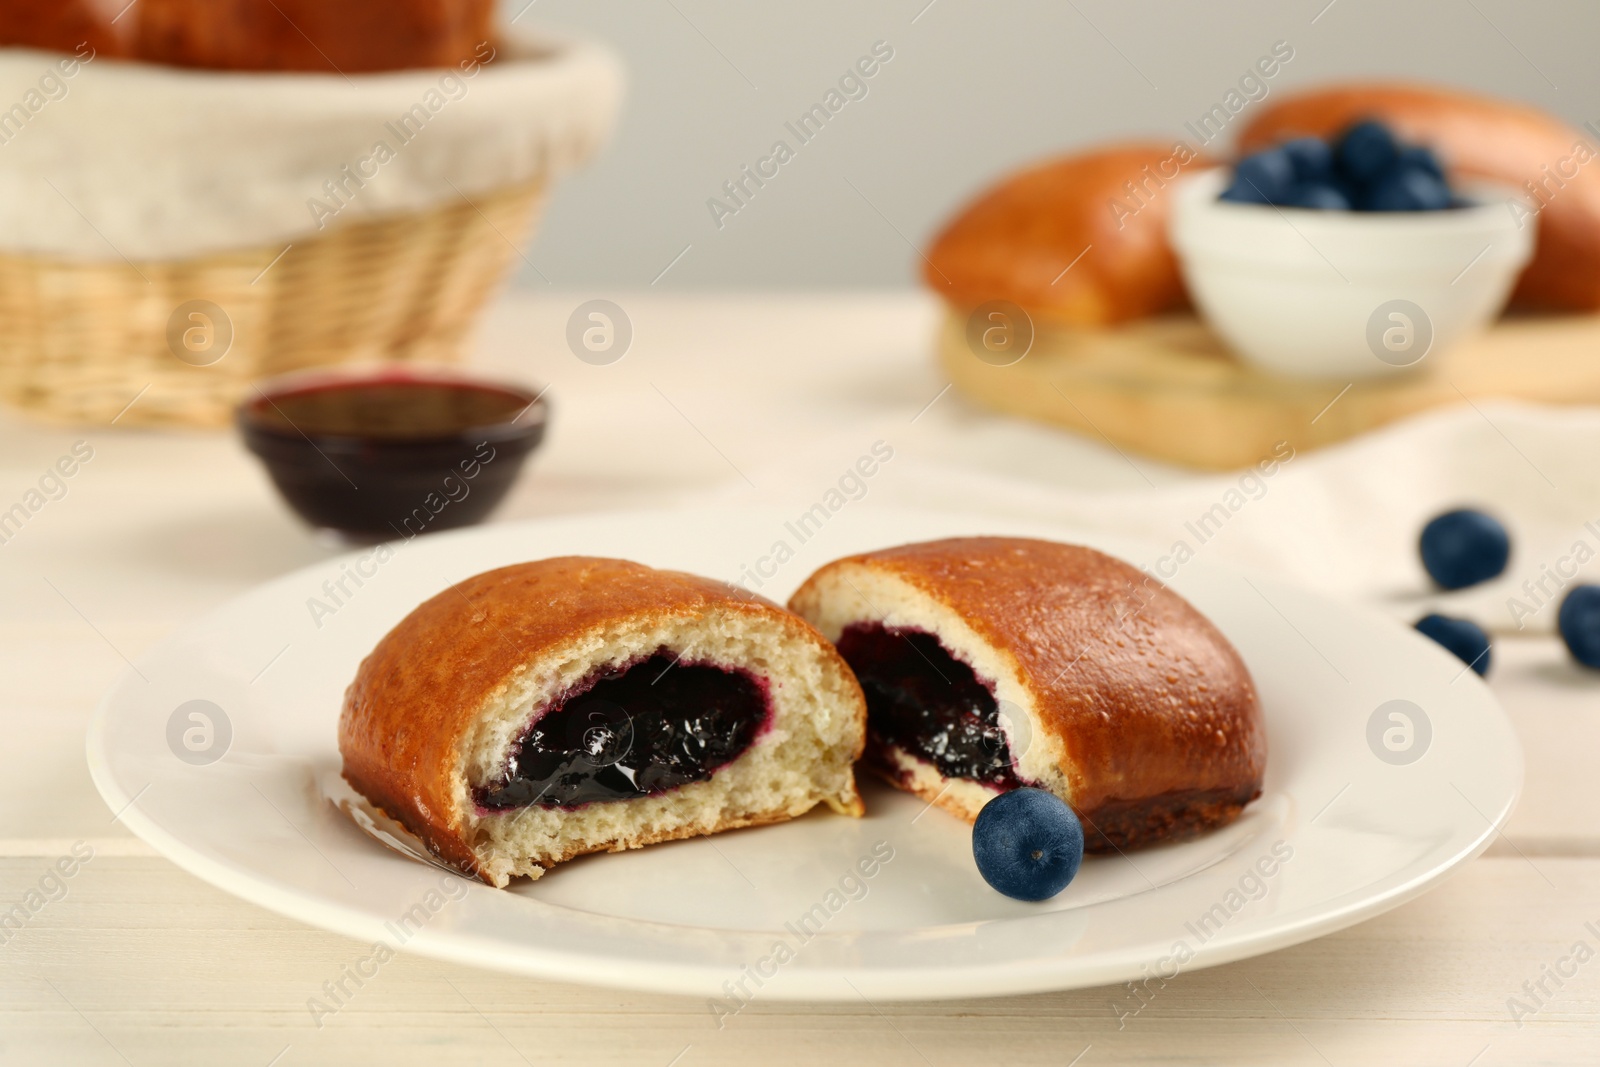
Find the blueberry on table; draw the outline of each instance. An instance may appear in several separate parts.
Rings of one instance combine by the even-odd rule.
[[[1572,656],[1585,666],[1600,669],[1600,585],[1585,584],[1574,587],[1564,598],[1558,614],[1559,631]]]
[[[1347,211],[1351,210],[1351,203],[1343,191],[1330,184],[1320,183],[1302,184],[1295,190],[1288,205],[1298,208],[1318,210]]]
[[[1280,205],[1287,203],[1294,186],[1295,172],[1289,157],[1280,149],[1268,149],[1243,158],[1235,167],[1232,184],[1224,195],[1224,199]]]
[[[1474,509],[1456,509],[1437,516],[1423,527],[1419,542],[1422,563],[1427,572],[1440,587],[1449,590],[1462,589],[1494,578],[1503,573],[1509,560],[1510,540],[1505,527],[1494,517]]]
[[[1364,210],[1380,212],[1435,211],[1451,207],[1452,199],[1448,186],[1427,170],[1416,168],[1412,169],[1398,169],[1383,175],[1369,186],[1361,204]]]
[[[1352,125],[1344,134],[1335,149],[1335,157],[1341,170],[1352,179],[1362,182],[1371,182],[1393,168],[1399,156],[1399,147],[1389,129],[1380,122],[1369,120]]]
[[[1032,787],[1022,787],[999,794],[982,808],[973,826],[972,845],[977,868],[987,883],[1002,894],[1019,900],[1040,901],[1056,896],[1075,878],[1084,853],[1084,835],[1081,823],[1070,807],[1052,792]]]
[[[1442,646],[1481,676],[1486,676],[1490,666],[1490,643],[1487,633],[1479,626],[1471,621],[1437,614],[1429,614],[1415,624],[1415,629]]]
[[[1295,180],[1302,182],[1326,182],[1332,173],[1333,165],[1332,150],[1326,141],[1316,137],[1301,137],[1284,142],[1279,148],[1290,161]]]

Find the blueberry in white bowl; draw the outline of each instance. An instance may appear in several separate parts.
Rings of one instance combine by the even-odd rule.
[[[1483,330],[1498,316],[1533,251],[1537,228],[1520,224],[1506,204],[1523,193],[1505,186],[1454,181],[1448,167],[1424,145],[1399,143],[1380,123],[1359,123],[1334,139],[1296,138],[1245,156],[1232,171],[1217,168],[1178,179],[1168,230],[1187,290],[1207,323],[1243,361],[1271,374],[1340,381],[1425,373],[1457,342]]]
[[[1224,201],[1316,210],[1372,212],[1429,212],[1467,205],[1453,194],[1445,168],[1427,146],[1401,144],[1384,124],[1370,120],[1356,123],[1331,143],[1315,137],[1300,137],[1246,156],[1236,164],[1231,181],[1218,198]]]
[[[1372,182],[1393,168],[1399,160],[1400,147],[1391,131],[1381,123],[1371,119],[1353,124],[1339,137],[1335,152],[1336,160],[1340,170],[1354,180],[1362,182]]]
[[[1239,202],[1278,205],[1288,204],[1296,189],[1297,173],[1290,156],[1283,149],[1273,148],[1258,152],[1239,161],[1235,168],[1233,181],[1221,198]]]
[[[1300,182],[1322,182],[1330,179],[1333,172],[1333,151],[1326,141],[1316,137],[1300,137],[1284,142],[1281,147],[1282,152],[1288,157],[1294,169],[1295,179]]]
[[[999,794],[981,809],[972,828],[973,854],[981,875],[990,886],[1006,896],[1025,901],[1041,901],[1058,895],[1076,876],[1084,854],[1084,833],[1080,821],[1069,805],[1051,792],[1033,787],[1021,787]]]
[[[1368,186],[1356,205],[1362,209],[1375,212],[1434,211],[1443,210],[1453,206],[1453,198],[1446,183],[1429,170],[1419,167],[1398,168],[1379,177]]]
[[[1487,633],[1475,623],[1469,620],[1434,613],[1426,616],[1415,624],[1415,629],[1442,646],[1481,676],[1487,676],[1491,661],[1491,645]]]
[[[1588,667],[1600,669],[1600,585],[1583,584],[1574,587],[1564,598],[1558,613],[1558,627],[1563,640],[1575,660]]]
[[[1471,508],[1459,508],[1440,514],[1425,525],[1419,539],[1419,549],[1424,569],[1440,587],[1447,590],[1463,589],[1497,577],[1503,573],[1509,560],[1510,540],[1504,524],[1491,515]]]
[[[1428,173],[1442,181],[1446,181],[1446,173],[1439,159],[1430,148],[1418,145],[1402,146],[1397,154],[1396,165],[1401,170],[1413,169]]]
[[[1286,206],[1309,210],[1332,211],[1349,211],[1353,207],[1346,192],[1333,184],[1319,183],[1306,183],[1295,189]]]

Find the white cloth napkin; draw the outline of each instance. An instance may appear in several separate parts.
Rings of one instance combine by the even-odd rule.
[[[561,171],[585,159],[609,136],[624,87],[621,66],[612,52],[597,44],[512,27],[494,44],[493,62],[468,68],[351,75],[213,72],[0,47],[0,250],[97,260],[177,258],[283,242],[318,233],[330,223],[421,209]]]
[[[1053,484],[1046,463],[1030,461],[1026,480],[999,472],[1017,470],[1016,455],[1059,446],[1059,434],[1044,427],[1012,425],[1001,448],[962,445],[959,463],[897,456],[870,484],[873,502],[1053,521],[1078,528],[1142,539],[1175,554],[1181,542],[1194,557],[1268,570],[1336,596],[1369,602],[1409,624],[1432,610],[1473,619],[1494,632],[1552,632],[1562,593],[1581,580],[1600,581],[1600,410],[1495,402],[1432,412],[1331,448],[1295,454],[1266,471],[1190,477],[1138,490],[1086,491],[1069,487],[1070,473]],[[1435,589],[1421,566],[1417,538],[1428,519],[1458,505],[1477,507],[1494,514],[1510,529],[1512,557],[1502,578],[1453,594]],[[1160,557],[1133,562],[1160,571]]]

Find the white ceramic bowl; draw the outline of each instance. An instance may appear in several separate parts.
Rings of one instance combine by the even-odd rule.
[[[1220,168],[1194,176],[1176,187],[1170,233],[1189,292],[1211,326],[1249,363],[1286,375],[1351,379],[1402,372],[1488,325],[1501,310],[1519,273],[1533,252],[1534,226],[1519,227],[1506,203],[1510,193],[1490,186],[1469,190],[1472,206],[1434,212],[1364,213],[1307,210],[1219,201],[1230,174]]]

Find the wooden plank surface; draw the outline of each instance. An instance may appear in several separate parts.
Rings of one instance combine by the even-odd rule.
[[[983,406],[1108,439],[1122,448],[1189,467],[1223,470],[1246,466],[1272,453],[1275,443],[1288,440],[1300,451],[1325,446],[1432,408],[1498,396],[1560,404],[1600,402],[1600,315],[1506,318],[1483,335],[1427,358],[1401,375],[1356,381],[1293,379],[1254,369],[1234,359],[1214,334],[1192,315],[1142,320],[1117,329],[1068,331],[1036,324],[1032,347],[1015,364],[995,365],[996,356],[974,354],[965,317],[948,313],[939,333],[940,363],[959,389]]]
[[[307,1003],[368,948],[272,915],[199,883],[158,858],[95,856],[69,881],[67,892],[0,948],[0,1062],[98,1064],[321,1064],[572,1063],[604,1067],[829,1064],[1093,1067],[1102,1064],[1520,1065],[1593,1062],[1600,1053],[1600,958],[1582,965],[1561,963],[1579,940],[1599,950],[1600,888],[1600,860],[1520,857],[1514,853],[1480,859],[1427,897],[1340,934],[1256,959],[1180,975],[1142,1002],[1124,987],[950,1003],[816,1005],[758,1001],[719,1029],[705,1002],[519,979],[402,954],[383,966],[320,1024]],[[15,901],[38,882],[51,857],[0,858],[0,901]],[[1535,1002],[1522,983],[1543,980],[1549,993]],[[1515,996],[1532,1009],[1517,1020],[1506,1002]],[[1575,972],[1558,986],[1547,977],[1557,966]]]
[[[1137,1016],[1118,1021],[1125,989],[945,1004],[817,1006],[759,1002],[719,1031],[700,1002],[516,979],[400,955],[319,1030],[305,1001],[364,951],[361,946],[246,905],[178,871],[116,825],[89,783],[81,742],[92,708],[120,669],[168,633],[256,583],[341,550],[303,530],[281,508],[254,462],[226,435],[59,430],[0,416],[0,501],[14,501],[74,439],[89,439],[97,456],[0,554],[0,723],[0,910],[19,900],[78,839],[97,850],[56,901],[0,946],[0,1064],[297,1064],[584,1063],[660,1067],[706,1064],[1070,1064],[1219,1062],[1244,1064],[1589,1063],[1600,1057],[1600,962],[1589,963],[1519,1030],[1504,1003],[1600,922],[1600,836],[1592,761],[1600,746],[1597,687],[1551,639],[1501,642],[1491,683],[1512,717],[1529,759],[1529,785],[1504,839],[1439,890],[1385,917],[1308,945],[1177,979]],[[1081,485],[1143,487],[1144,479],[1104,445],[982,418],[947,394],[927,355],[937,320],[932,302],[917,295],[840,298],[623,298],[637,330],[636,347],[622,363],[597,369],[573,358],[561,337],[575,299],[507,300],[491,317],[483,357],[489,366],[551,382],[557,424],[500,517],[507,519],[656,504],[733,482],[756,500],[770,488],[769,464],[803,462],[789,477],[826,486],[866,442],[886,435],[899,455],[1068,471]]]

